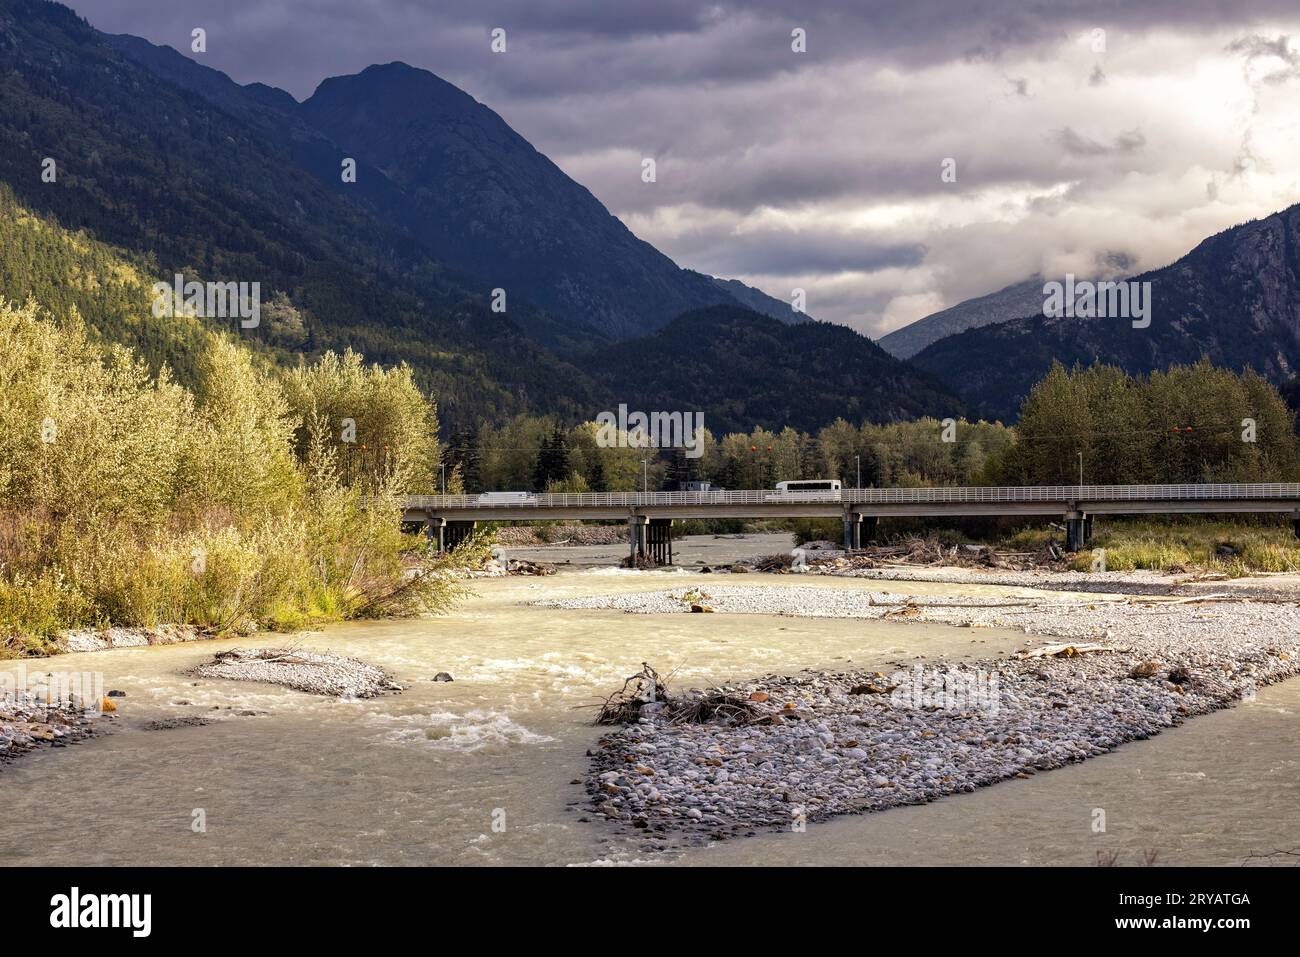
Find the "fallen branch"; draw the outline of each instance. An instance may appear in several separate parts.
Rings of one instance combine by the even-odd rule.
[[[1021,649],[1016,652],[1016,657],[1024,659],[1046,657],[1060,657],[1069,658],[1085,654],[1115,652],[1126,653],[1133,649],[1092,643],[1088,644],[1063,643],[1061,644],[1049,645],[1034,649]]]
[[[600,707],[595,721],[597,725],[633,724],[639,719],[641,710],[647,704],[666,701],[668,697],[667,686],[653,668],[643,661],[641,672],[627,678],[621,688],[606,698]]]

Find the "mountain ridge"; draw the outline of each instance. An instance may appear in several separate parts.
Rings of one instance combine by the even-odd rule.
[[[1300,368],[1300,203],[1263,217],[1238,224],[1203,240],[1175,263],[1134,276],[1128,282],[1151,282],[1150,326],[1135,329],[1130,318],[1047,318],[1039,314],[973,329],[939,340],[917,353],[911,361],[944,381],[980,415],[1010,420],[1033,384],[1049,370],[1053,359],[1069,365],[1112,364],[1132,374],[1143,374],[1208,357],[1214,364],[1239,371],[1251,367],[1277,385],[1286,384]]]

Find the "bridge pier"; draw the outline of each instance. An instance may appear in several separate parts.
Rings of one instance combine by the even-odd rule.
[[[673,523],[672,519],[651,518],[644,527],[646,538],[646,550],[651,558],[659,565],[669,565],[673,563],[672,541],[671,530]]]
[[[1084,530],[1085,520],[1082,512],[1072,511],[1066,514],[1066,544],[1065,551],[1070,552],[1078,552],[1084,549],[1085,542],[1085,535]]]
[[[446,551],[453,551],[473,534],[477,524],[475,521],[446,521],[439,535],[441,550]]]
[[[860,549],[875,539],[879,520],[879,516],[868,516],[853,512],[846,512],[844,519],[844,546],[846,550],[855,550]]]
[[[447,520],[441,517],[431,517],[426,520],[425,531],[429,544],[429,549],[437,553],[445,551],[445,539]]]
[[[860,516],[861,520],[860,524],[861,528],[859,538],[859,548],[875,541],[877,535],[879,520],[879,516]]]
[[[1083,542],[1086,546],[1091,543],[1093,530],[1093,515],[1089,513],[1084,515],[1083,524]]]
[[[631,514],[628,519],[629,531],[629,543],[630,547],[629,558],[630,564],[635,567],[638,557],[646,555],[647,528],[649,521],[646,515]]]
[[[1292,521],[1293,531],[1296,537],[1300,539],[1300,512],[1293,512],[1292,517]]]

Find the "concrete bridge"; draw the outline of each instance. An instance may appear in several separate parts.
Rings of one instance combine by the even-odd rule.
[[[843,520],[845,548],[857,548],[874,536],[879,518],[894,516],[1048,516],[1066,522],[1068,551],[1081,550],[1091,538],[1092,516],[1108,514],[1287,513],[1300,538],[1300,483],[1271,484],[1226,484],[901,488],[806,491],[748,490],[693,492],[524,493],[416,496],[405,498],[403,521],[422,525],[440,550],[455,547],[482,521],[624,520],[629,523],[631,554],[650,554],[659,562],[671,562],[671,523],[678,518],[839,518]]]

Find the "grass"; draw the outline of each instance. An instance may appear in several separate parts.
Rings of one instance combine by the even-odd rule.
[[[1300,572],[1300,543],[1289,525],[1262,524],[1213,520],[1192,520],[1163,522],[1136,520],[1106,520],[1104,526],[1099,518],[1089,548],[1077,554],[1070,564],[1075,570],[1088,571],[1092,567],[1095,549],[1105,549],[1105,569],[1113,571],[1142,570],[1163,571],[1214,571],[1237,577],[1259,573]],[[1039,531],[1017,533],[1010,541],[1027,548]]]
[[[0,510],[0,659],[57,654],[61,634],[71,629],[111,625],[147,629],[166,624],[189,624],[216,634],[238,634],[252,628],[290,631],[353,618],[398,616],[444,611],[467,591],[447,576],[451,567],[483,562],[490,543],[484,533],[474,536],[450,556],[430,556],[420,536],[401,536],[397,517],[376,506],[364,511],[345,509],[324,529],[296,518],[271,520],[249,532],[223,525],[145,530],[106,525],[65,533],[47,532],[48,549],[6,547],[23,536],[5,532],[16,520]]]

